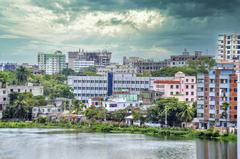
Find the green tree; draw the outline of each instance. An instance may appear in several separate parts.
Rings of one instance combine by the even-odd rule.
[[[15,110],[14,117],[20,119],[26,119],[28,116],[28,110],[30,110],[26,108],[27,104],[27,102],[24,98],[23,96],[18,96],[17,100],[14,102],[14,105],[16,109]]]
[[[128,110],[126,109],[121,109],[108,113],[108,115],[107,119],[110,120],[118,122],[122,122],[126,119],[125,118],[128,114]]]
[[[30,73],[25,67],[21,66],[16,70],[16,76],[18,84],[26,84],[27,80],[28,82],[28,78],[30,74]]]
[[[85,115],[87,119],[92,120],[100,120],[102,121],[106,119],[107,110],[106,109],[102,107],[97,107],[92,106],[88,107],[85,111]]]
[[[146,117],[148,121],[155,122],[160,122],[161,124],[165,124],[165,119],[167,119],[167,124],[170,126],[180,126],[180,125],[183,120],[182,118],[179,118],[179,114],[182,113],[183,110],[186,104],[185,102],[179,102],[177,98],[162,98],[157,100],[156,100],[155,104],[149,108],[148,108]]]
[[[195,109],[193,105],[189,105],[185,103],[182,103],[182,111],[178,113],[178,116],[181,121],[188,122],[192,121],[194,117],[195,113]]]
[[[86,105],[85,105],[79,100],[74,99],[72,103],[73,105],[73,109],[71,110],[78,114],[80,114],[82,111],[83,113],[83,111],[86,107]]]
[[[77,74],[74,72],[75,71],[69,68],[65,68],[61,71],[61,75],[62,73],[65,77],[69,76],[73,76]]]

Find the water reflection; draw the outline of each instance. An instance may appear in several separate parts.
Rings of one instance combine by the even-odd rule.
[[[41,129],[0,129],[0,159],[54,159],[52,158],[61,159],[74,159],[78,158],[85,159],[160,159],[232,159],[236,159],[237,148],[237,144],[232,142],[220,142],[196,140],[162,139],[142,135],[132,134],[87,134],[75,133],[61,130]]]
[[[196,142],[197,158],[198,159],[237,159],[237,143],[235,142],[210,141],[199,140]]]

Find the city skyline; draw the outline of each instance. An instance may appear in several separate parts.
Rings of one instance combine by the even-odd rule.
[[[20,63],[24,62],[33,63],[37,63],[37,52],[46,52],[60,50],[65,53],[69,51],[74,51],[80,48],[90,51],[107,49],[113,53],[113,61],[120,62],[123,56],[137,56],[163,60],[171,55],[182,53],[184,47],[191,51],[198,50],[216,55],[217,46],[216,40],[219,33],[228,33],[239,32],[237,16],[240,12],[237,9],[239,2],[235,0],[230,3],[222,0],[217,3],[213,1],[193,1],[188,0],[180,1],[168,1],[162,0],[158,1],[152,0],[135,2],[134,0],[127,1],[123,0],[99,1],[86,1],[64,0],[46,1],[29,0],[9,1],[4,0],[0,2],[0,57],[1,61],[16,62]]]

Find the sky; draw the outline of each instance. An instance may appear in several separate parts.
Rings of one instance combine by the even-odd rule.
[[[74,51],[80,48],[89,51],[108,50],[112,52],[113,61],[121,62],[123,56],[138,56],[151,59],[162,60],[172,55],[180,54],[186,48],[191,52],[195,50],[199,50],[212,55],[216,55],[217,38],[218,34],[239,32],[240,27],[240,12],[239,8],[240,4],[240,0],[139,0],[0,0],[0,61],[21,63],[25,62],[32,63],[37,63],[37,52],[52,52],[59,49],[65,53],[69,51]]]

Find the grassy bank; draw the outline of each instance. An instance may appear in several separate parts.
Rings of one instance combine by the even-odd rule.
[[[230,134],[220,135],[219,132],[212,130],[214,129],[204,130],[197,130],[178,128],[156,128],[146,127],[128,126],[119,124],[107,123],[99,123],[93,122],[95,123],[86,122],[82,123],[60,122],[48,122],[44,123],[30,122],[19,122],[1,121],[0,124],[0,128],[64,128],[68,129],[70,128],[80,132],[90,132],[111,133],[121,133],[142,134],[151,136],[162,137],[170,137],[186,139],[191,139],[196,138],[214,140],[234,141],[238,140],[237,139],[236,135]]]

